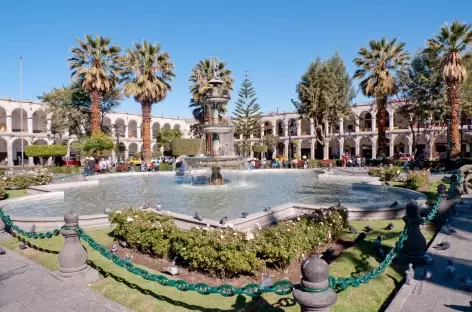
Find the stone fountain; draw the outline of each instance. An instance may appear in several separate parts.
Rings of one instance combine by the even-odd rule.
[[[229,94],[225,93],[222,87],[223,83],[219,75],[217,64],[213,63],[214,78],[209,81],[210,89],[205,97],[204,102],[205,115],[202,130],[206,135],[206,142],[204,152],[199,156],[184,158],[185,167],[187,171],[187,179],[191,184],[196,183],[200,184],[221,185],[225,184],[221,171],[224,169],[244,169],[244,157],[236,156],[234,152],[234,126],[227,116],[220,117],[220,108],[226,107],[230,98]]]

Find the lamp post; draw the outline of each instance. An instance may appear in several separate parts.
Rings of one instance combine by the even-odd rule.
[[[447,161],[449,164],[451,153],[451,121],[450,117],[447,117],[446,121],[447,123],[447,152],[446,150]]]
[[[22,98],[22,90],[23,92],[22,83],[22,57],[20,57],[20,113],[21,133],[21,167],[23,172],[24,170],[24,146],[23,133],[24,129],[23,124],[23,117]]]
[[[293,124],[290,123],[290,119],[287,126],[288,128],[289,140],[288,155],[288,159],[291,167],[292,161],[292,157],[291,155],[293,151],[291,139],[291,132],[292,132],[294,128]]]
[[[120,151],[119,132],[119,128],[117,124],[114,124],[113,127],[115,129],[116,143],[116,152],[117,162],[119,165],[120,161]]]

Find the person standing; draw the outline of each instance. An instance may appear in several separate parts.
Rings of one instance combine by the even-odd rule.
[[[87,157],[85,157],[84,164],[84,176],[89,176],[89,158]]]
[[[89,175],[93,176],[95,172],[95,162],[94,157],[91,156],[89,159]]]

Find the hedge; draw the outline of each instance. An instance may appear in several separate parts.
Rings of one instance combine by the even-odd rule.
[[[152,154],[152,158],[155,158],[163,156],[161,155],[163,154],[159,151],[153,151]],[[141,152],[137,152],[135,153],[134,153],[133,157],[138,159],[142,159],[142,155]]]
[[[86,155],[90,155],[98,157],[104,156],[114,148],[114,143],[112,138],[102,133],[94,134],[83,143],[82,148]]]
[[[332,207],[328,209],[318,209],[309,214],[299,216],[291,220],[279,221],[276,225],[260,230],[254,230],[252,234],[236,231],[231,228],[218,229],[206,227],[183,230],[178,228],[170,217],[147,211],[128,209],[112,213],[109,217],[111,222],[115,227],[112,234],[115,238],[126,241],[130,247],[146,254],[163,258],[176,259],[181,266],[222,277],[231,277],[250,274],[255,275],[266,267],[285,269],[293,260],[300,259],[304,253],[309,252],[336,239],[347,225],[347,210],[342,207]]]
[[[63,145],[30,145],[24,147],[25,155],[29,157],[40,157],[45,158],[53,156],[65,156],[67,153],[67,146]]]
[[[204,147],[204,140],[202,139],[173,139],[171,144],[172,154],[175,156],[185,155],[192,156],[197,155],[202,153],[202,147]]]
[[[267,146],[259,144],[256,144],[252,146],[252,151],[258,153],[266,153],[268,149]]]

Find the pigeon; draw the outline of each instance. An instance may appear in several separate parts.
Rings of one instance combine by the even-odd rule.
[[[390,186],[392,185],[387,181],[385,181],[385,185]]]
[[[448,265],[446,267],[446,271],[448,274],[450,278],[454,278],[455,273],[456,269],[451,260],[448,260]]]
[[[149,209],[150,207],[151,206],[147,203],[141,208],[144,209]]]
[[[119,245],[124,248],[128,247],[127,246],[127,242],[122,240],[119,240]]]
[[[365,240],[366,236],[367,235],[363,232],[359,234],[355,240],[355,243]]]
[[[36,233],[36,228],[35,224],[33,224],[30,231],[33,235],[34,234]]]
[[[409,263],[408,268],[405,272],[406,274],[405,279],[406,279],[405,283],[406,285],[410,285],[411,282],[414,278],[414,273],[415,273],[413,268],[413,264],[411,263]]]
[[[380,246],[375,248],[376,256],[381,259],[384,259],[385,257],[385,253],[383,249]]]
[[[260,284],[260,287],[271,287],[273,285],[272,280],[272,278],[270,276],[266,275],[262,280]]]
[[[267,212],[272,208],[270,206],[267,207],[263,209],[265,210],[262,211]]]
[[[460,280],[463,285],[468,291],[472,291],[472,279],[469,277],[461,277],[461,279]]]
[[[4,249],[0,246],[0,255],[2,255],[6,254],[6,250]]]
[[[335,258],[333,258],[335,250],[331,247],[330,246],[322,255],[322,259],[326,261],[329,264]]]
[[[195,219],[199,221],[203,221],[203,219],[199,213],[200,212],[196,212],[194,216],[194,220]]]
[[[118,250],[118,246],[115,244],[113,244],[113,245],[110,250],[110,251],[112,254],[116,254],[117,250]]]
[[[389,223],[385,229],[385,230],[392,231],[394,228],[394,224],[393,223]]]
[[[179,268],[176,265],[177,256],[176,256],[171,263],[171,266],[167,267],[164,267],[164,270],[173,276],[178,275],[180,272]]]
[[[157,211],[161,211],[162,209],[161,204],[159,203],[157,203],[156,208]]]
[[[358,233],[357,229],[353,227],[353,226],[349,224],[348,228],[349,228],[350,233],[354,234]]]
[[[19,244],[20,251],[21,250],[22,250],[26,249],[26,245],[25,242],[21,241]]]
[[[108,214],[107,215],[113,212],[112,211],[110,208],[109,208],[105,208],[104,210],[104,214]]]
[[[244,218],[248,218],[246,217],[250,214],[246,212],[242,212],[242,217]]]
[[[390,206],[390,208],[394,208],[394,207],[398,206],[399,202],[398,204],[398,201],[393,202]]]
[[[444,242],[438,244],[432,247],[435,249],[438,250],[446,250],[450,248],[451,246],[451,245],[448,241],[444,241]]]
[[[370,232],[374,229],[370,226],[368,225],[364,227],[364,231],[366,232]]]
[[[133,258],[133,256],[127,253],[124,257],[124,260],[128,262],[131,262]]]
[[[373,243],[375,248],[377,248],[381,246],[382,240],[381,236],[377,236],[377,238]]]
[[[228,217],[224,216],[226,217],[224,217],[220,220],[219,224],[223,225],[226,224],[226,223],[228,219]]]

